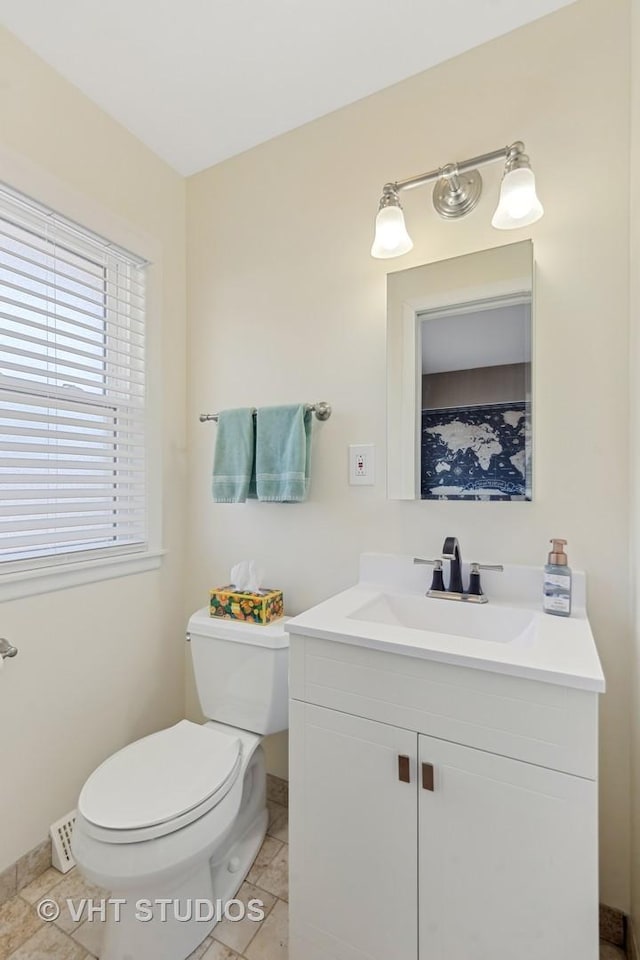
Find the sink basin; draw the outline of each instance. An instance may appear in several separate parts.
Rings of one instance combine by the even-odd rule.
[[[532,632],[537,614],[530,610],[504,606],[480,605],[432,598],[381,593],[349,615],[351,619],[379,624],[384,624],[495,643],[509,643],[522,638],[525,633]]]

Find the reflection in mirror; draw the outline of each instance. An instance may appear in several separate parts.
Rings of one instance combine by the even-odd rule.
[[[531,500],[532,467],[532,243],[527,241],[390,274],[388,280],[388,497],[448,500]]]
[[[426,499],[462,499],[519,500],[530,499],[531,319],[531,292],[525,290],[520,294],[491,298],[453,307],[419,312],[422,365],[421,396],[421,498]]]

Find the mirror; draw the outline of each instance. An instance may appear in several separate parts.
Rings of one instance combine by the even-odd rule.
[[[387,282],[387,351],[388,497],[392,499],[463,500],[532,500],[532,322],[533,252],[531,240],[388,274]]]

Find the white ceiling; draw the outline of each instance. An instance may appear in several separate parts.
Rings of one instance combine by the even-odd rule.
[[[573,0],[347,0],[0,0],[0,20],[20,39],[178,171],[186,176],[383,88],[566,5]]]
[[[531,362],[531,304],[518,304],[453,315],[428,317],[421,323],[422,349],[422,374],[429,374],[509,364]]]

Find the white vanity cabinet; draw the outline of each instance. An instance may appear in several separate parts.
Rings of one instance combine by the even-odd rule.
[[[290,959],[300,960],[598,960],[597,813],[597,692],[441,662],[299,633],[292,637],[290,652],[290,807],[291,834]]]

